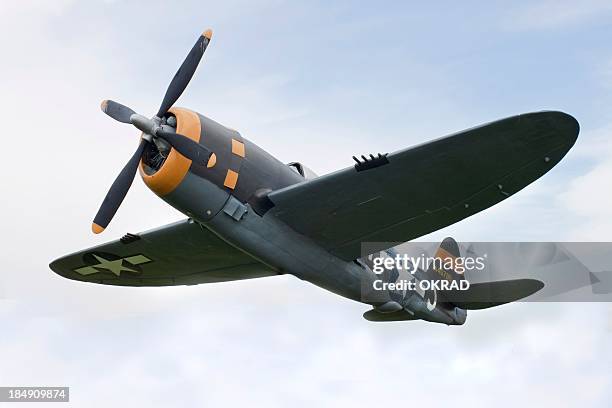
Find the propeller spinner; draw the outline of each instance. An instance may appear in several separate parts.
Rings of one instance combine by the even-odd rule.
[[[171,81],[156,115],[150,119],[137,113],[128,107],[111,100],[102,101],[101,107],[102,111],[119,122],[131,124],[143,132],[142,138],[138,148],[114,181],[94,219],[92,226],[92,231],[97,234],[102,232],[109,224],[125,197],[132,183],[147,143],[155,143],[156,140],[161,139],[185,157],[197,163],[207,164],[212,152],[205,147],[187,137],[177,133],[165,131],[162,127],[162,119],[184,91],[195,72],[212,36],[212,30],[208,29],[198,39]]]

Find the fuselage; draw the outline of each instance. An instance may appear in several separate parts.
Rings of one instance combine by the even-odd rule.
[[[281,162],[250,141],[242,137],[237,131],[227,128],[200,114],[182,108],[175,108],[170,111],[177,119],[176,131],[204,145],[215,153],[208,166],[196,165],[173,150],[161,164],[142,161],[140,167],[141,176],[149,188],[168,203],[210,230],[227,242],[278,272],[293,275],[346,298],[376,306],[385,305],[391,299],[377,299],[366,295],[380,277],[371,270],[365,259],[346,261],[334,256],[311,240],[295,231],[268,211],[273,205],[267,197],[267,193],[294,184],[307,181],[295,169]],[[463,324],[465,316],[458,316],[454,307],[445,305],[434,298],[427,299],[426,293],[403,293],[399,299],[396,292],[394,301],[419,318],[449,324]]]

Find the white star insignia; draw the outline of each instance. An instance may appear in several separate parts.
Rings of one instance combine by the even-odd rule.
[[[123,265],[124,261],[132,265],[136,265],[152,261],[144,255],[137,255],[125,258],[121,258],[114,260],[108,260],[95,254],[92,254],[94,258],[98,261],[99,264],[82,267],[74,271],[82,275],[88,275],[99,272],[99,269],[105,269],[119,277],[122,271],[123,272],[139,273],[140,272]]]

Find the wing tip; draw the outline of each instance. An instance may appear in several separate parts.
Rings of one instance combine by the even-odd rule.
[[[577,119],[573,116],[569,114],[558,111],[555,120],[555,124],[558,130],[564,134],[567,138],[571,147],[576,141],[580,131],[580,125]]]
[[[202,33],[202,37],[203,36],[209,40],[212,38],[212,37],[213,32],[211,28],[207,29]]]
[[[60,276],[65,277],[67,277],[65,271],[60,267],[61,263],[64,258],[58,258],[53,261],[49,264],[49,268],[55,273]]]
[[[556,129],[566,140],[569,147],[573,146],[576,141],[580,131],[580,125],[577,119],[573,116],[563,111],[549,110],[544,110],[546,111],[534,112],[535,115],[546,118],[552,127]]]

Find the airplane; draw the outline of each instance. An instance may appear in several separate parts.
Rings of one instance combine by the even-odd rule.
[[[559,111],[543,111],[516,115],[395,152],[353,156],[354,165],[319,177],[300,162],[285,164],[242,135],[193,110],[174,106],[190,81],[213,35],[210,29],[200,35],[170,83],[157,113],[151,119],[109,99],[102,102],[101,111],[117,121],[132,125],[142,132],[138,147],[112,185],[92,223],[92,232],[99,234],[107,227],[126,195],[138,170],[146,186],[163,200],[189,218],[139,234],[128,233],[120,239],[59,258],[49,264],[52,270],[65,278],[92,283],[138,287],[204,284],[289,274],[344,297],[373,307],[363,315],[370,321],[424,320],[456,326],[465,323],[468,310],[495,306],[529,296],[542,288],[542,282],[532,279],[477,283],[459,297],[456,291],[395,293],[391,291],[381,296],[369,296],[367,288],[380,277],[370,267],[372,256],[391,256],[395,243],[407,242],[457,222],[501,202],[544,175],[562,159],[576,141],[580,126],[574,117]],[[455,241],[449,238],[440,243],[440,252],[453,257],[460,256]],[[434,272],[427,269],[418,271],[411,279],[424,280]],[[391,271],[383,277],[389,282],[399,277]],[[451,270],[446,275],[451,280],[463,280]]]

